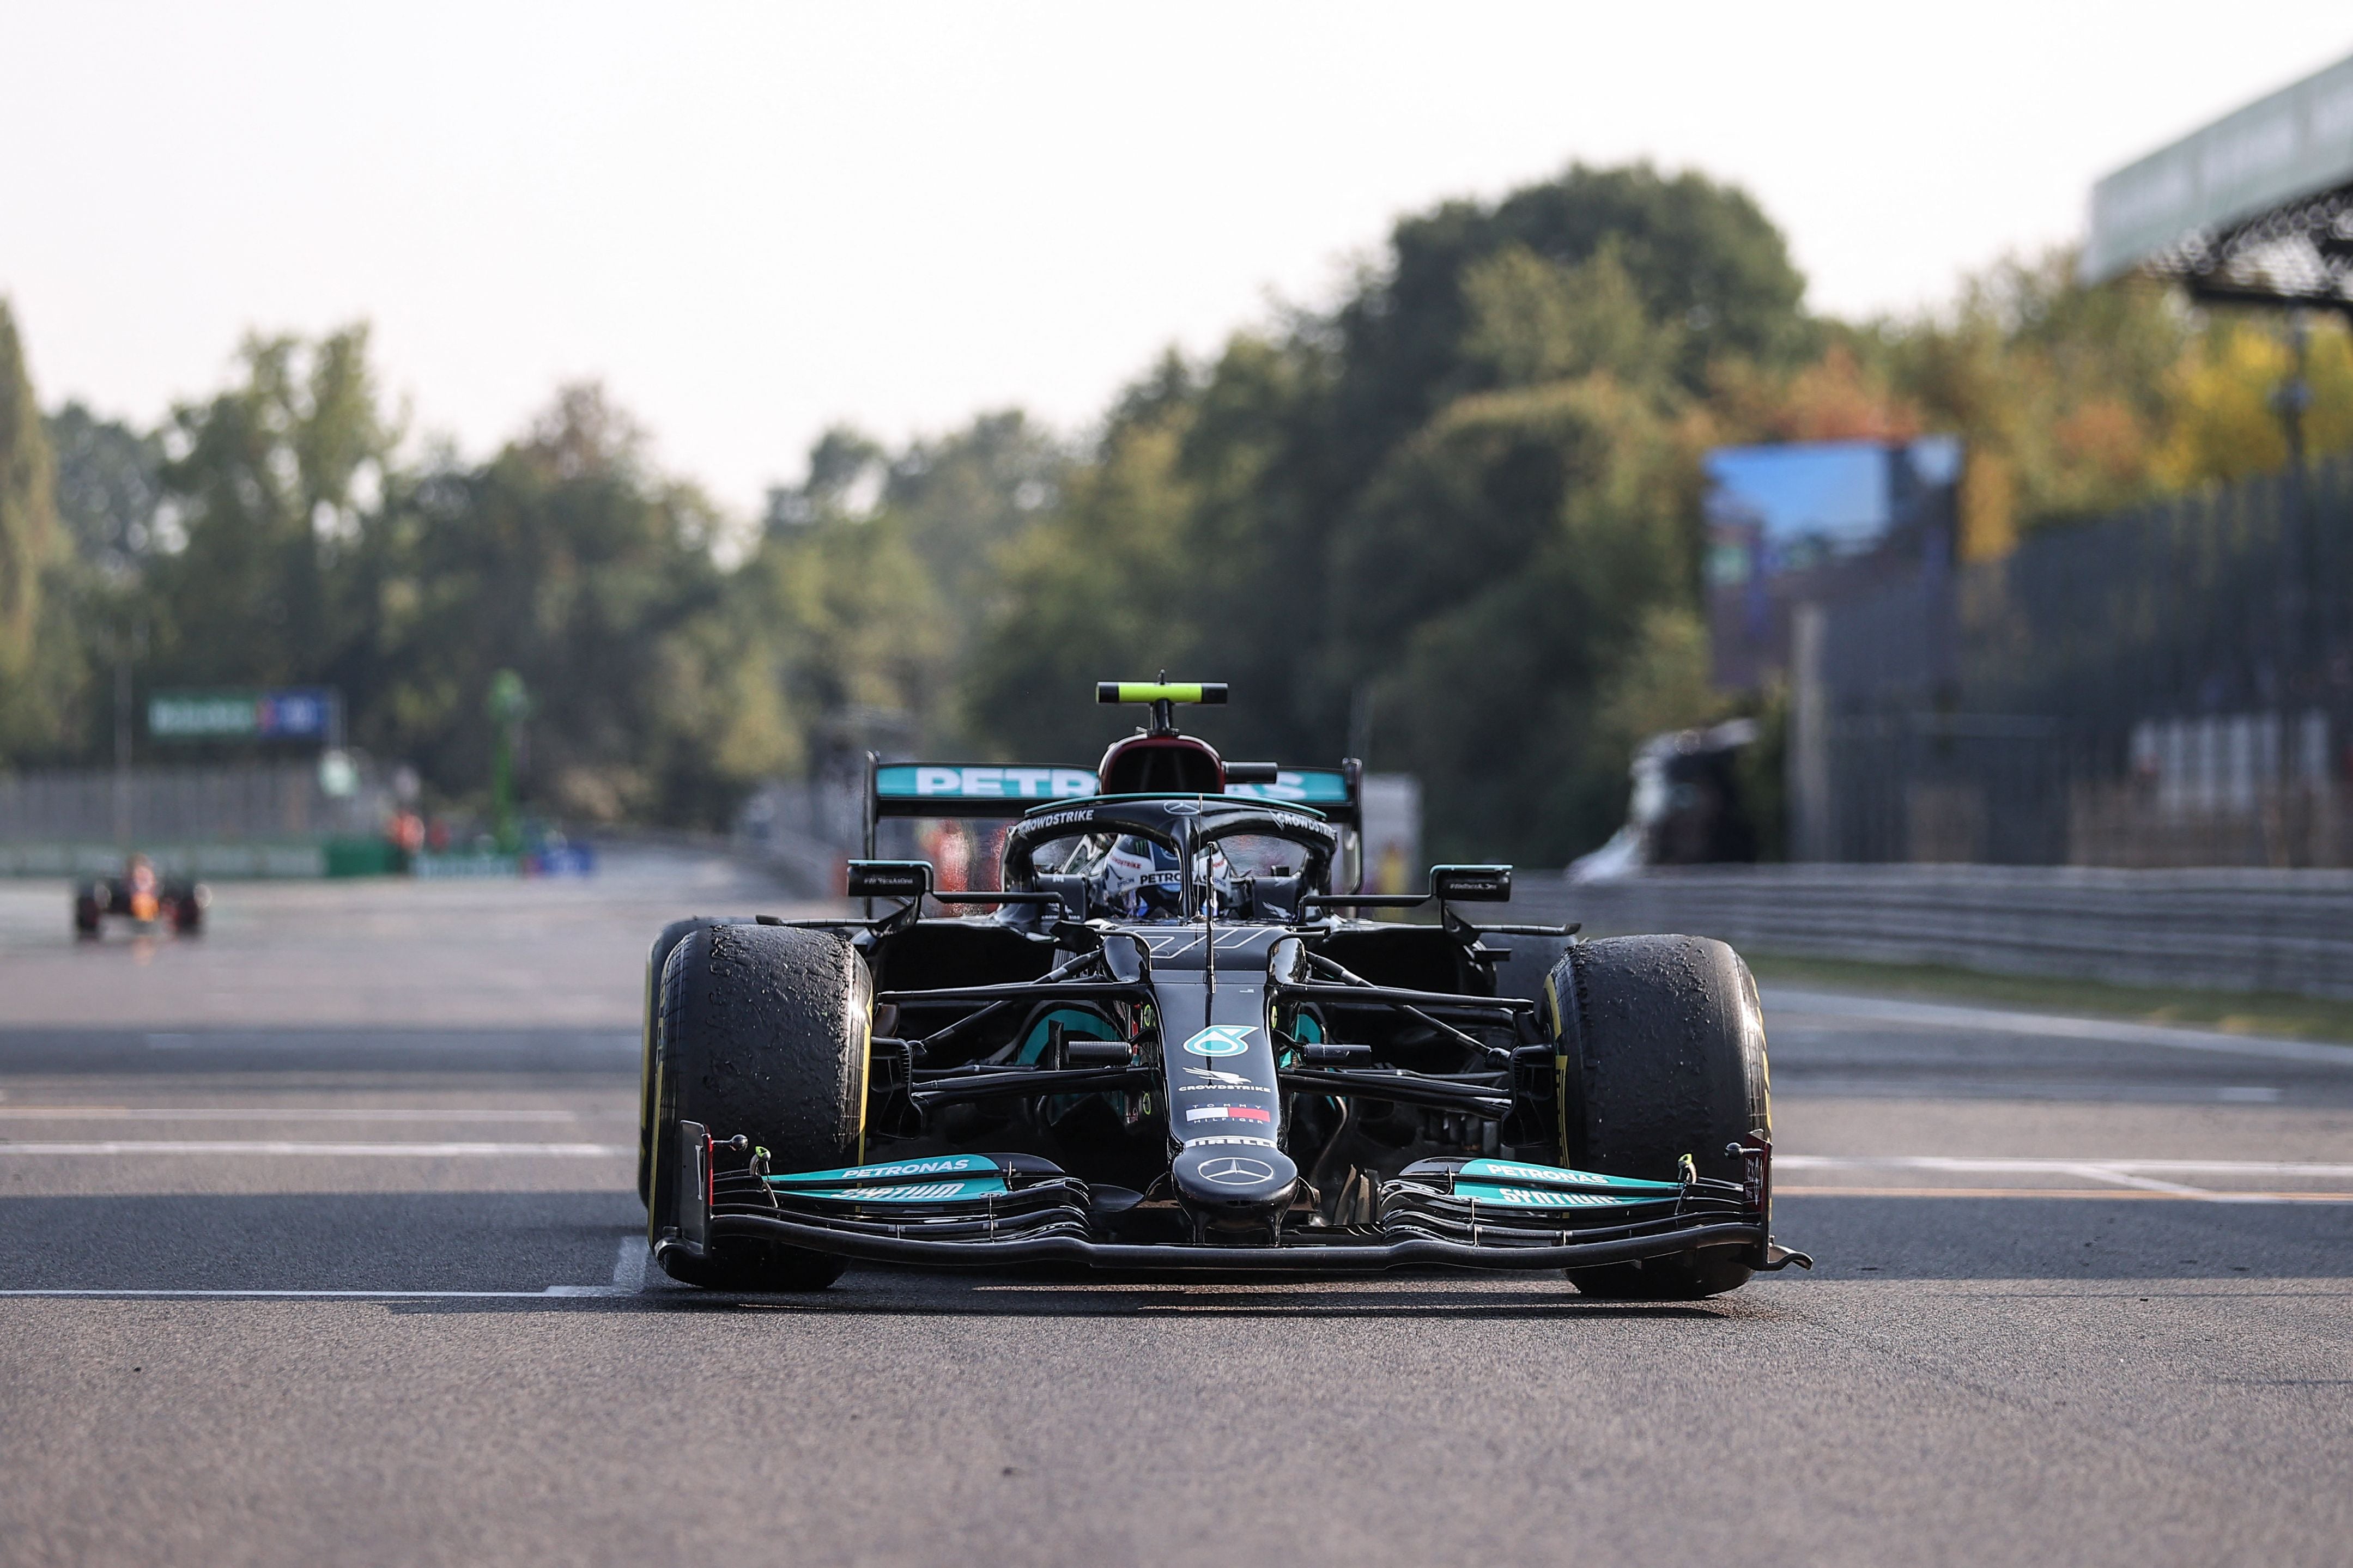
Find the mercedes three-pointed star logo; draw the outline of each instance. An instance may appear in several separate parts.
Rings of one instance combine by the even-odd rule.
[[[1252,1184],[1272,1179],[1275,1173],[1271,1166],[1260,1161],[1234,1156],[1225,1156],[1204,1162],[1198,1169],[1202,1179],[1218,1184],[1237,1185]]]

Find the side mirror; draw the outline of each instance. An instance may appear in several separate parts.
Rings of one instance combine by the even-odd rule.
[[[1245,763],[1229,761],[1223,763],[1224,777],[1229,786],[1235,784],[1271,784],[1279,782],[1280,764],[1272,763]]]
[[[917,900],[933,890],[934,868],[928,861],[850,860],[847,866],[846,893],[852,899],[881,898]]]
[[[1433,868],[1430,874],[1431,892],[1440,902],[1507,902],[1511,897],[1512,867],[1511,866],[1442,866]]]

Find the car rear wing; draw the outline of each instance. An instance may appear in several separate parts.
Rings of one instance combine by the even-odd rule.
[[[1083,767],[983,763],[883,763],[872,752],[867,753],[863,838],[865,858],[875,856],[878,823],[886,818],[1013,818],[1035,805],[1096,795],[1100,784],[1095,772]],[[1278,768],[1271,783],[1230,783],[1225,793],[1233,797],[1292,803],[1312,807],[1335,824],[1352,830],[1361,827],[1362,764],[1354,758],[1335,768]]]

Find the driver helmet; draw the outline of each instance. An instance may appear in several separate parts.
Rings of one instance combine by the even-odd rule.
[[[1182,917],[1182,883],[1176,852],[1139,836],[1123,836],[1116,840],[1099,864],[1090,888],[1091,900],[1129,920],[1175,920]],[[1236,892],[1231,868],[1221,849],[1214,845],[1195,853],[1196,880],[1209,892],[1220,912],[1235,904]]]
[[[1236,908],[1239,900],[1235,876],[1230,863],[1220,846],[1213,843],[1195,853],[1195,868],[1197,883],[1215,900],[1217,913],[1223,915]]]
[[[1116,839],[1097,867],[1089,889],[1091,900],[1129,919],[1176,919],[1181,917],[1182,880],[1178,859],[1175,851],[1140,836],[1123,836]]]

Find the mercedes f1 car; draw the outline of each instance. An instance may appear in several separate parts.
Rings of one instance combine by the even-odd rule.
[[[1047,1262],[1128,1269],[1361,1271],[1430,1264],[1565,1271],[1582,1293],[1629,1299],[1704,1298],[1807,1258],[1777,1246],[1770,1232],[1771,1131],[1764,1026],[1751,974],[1725,944],[1677,935],[1579,941],[1573,927],[1474,923],[1460,907],[1509,899],[1509,867],[1440,866],[1422,897],[1366,894],[1354,876],[1360,772],[1229,763],[1175,723],[1176,703],[1224,701],[1223,686],[1106,683],[1100,700],[1150,704],[1152,721],[1087,769],[868,763],[866,858],[849,869],[864,917],[787,921],[766,916],[676,921],[654,943],[648,978],[639,1179],[654,1258],[677,1280],[730,1291],[818,1289],[855,1259],[942,1267]],[[872,858],[878,818],[1008,816],[997,890],[941,890],[929,861]],[[1435,919],[1381,922],[1362,911],[1418,907]]]
[[[88,879],[76,888],[73,907],[73,926],[78,938],[94,940],[101,936],[104,920],[111,917],[130,921],[136,931],[153,931],[167,926],[178,935],[199,935],[210,900],[209,889],[189,879],[162,877],[145,855],[130,856],[121,877]]]

